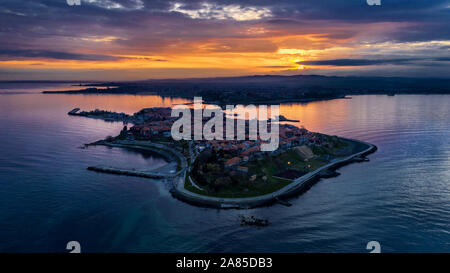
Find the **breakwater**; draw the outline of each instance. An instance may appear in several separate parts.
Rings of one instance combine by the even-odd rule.
[[[163,173],[147,171],[141,171],[131,170],[121,169],[113,167],[99,166],[91,166],[86,169],[93,171],[107,173],[121,175],[133,176],[147,178],[159,179],[166,178],[171,178],[175,176],[177,174]]]

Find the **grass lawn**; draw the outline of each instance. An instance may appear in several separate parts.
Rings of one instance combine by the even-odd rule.
[[[247,184],[231,185],[223,188],[217,192],[209,192],[200,190],[191,184],[189,180],[186,175],[185,185],[185,189],[195,193],[207,196],[215,197],[230,198],[238,198],[251,197],[258,196],[274,192],[284,187],[292,182],[291,180],[287,180],[275,178],[270,178],[265,182],[254,183],[250,182]]]
[[[246,181],[245,182],[222,187],[218,192],[212,192],[202,191],[198,189],[190,183],[189,179],[186,179],[185,184],[185,188],[192,192],[208,196],[228,198],[251,197],[272,193],[284,187],[292,182],[292,180],[278,178],[273,176],[282,170],[287,168],[299,170],[309,169],[310,172],[328,163],[316,160],[312,160],[305,162],[301,159],[295,151],[291,150],[274,157],[268,156],[261,160],[252,161],[245,165],[249,168],[249,172],[258,174],[259,177],[266,176],[267,180],[258,179],[254,182]],[[292,164],[288,164],[289,161]]]

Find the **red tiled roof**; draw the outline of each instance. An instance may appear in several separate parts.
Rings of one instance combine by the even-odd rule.
[[[247,171],[248,171],[248,168],[243,166],[238,166],[236,167],[238,170]]]
[[[241,160],[239,157],[235,157],[233,158],[232,158],[226,161],[225,164],[226,165],[231,165],[239,163]]]

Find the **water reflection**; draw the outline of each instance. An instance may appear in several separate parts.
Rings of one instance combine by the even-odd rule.
[[[64,252],[66,243],[74,239],[84,243],[84,251],[105,252],[109,251],[130,252],[212,252],[366,252],[365,245],[372,240],[380,241],[384,252],[448,251],[450,239],[450,127],[450,96],[356,96],[349,100],[337,100],[299,104],[283,104],[279,112],[289,119],[296,119],[309,130],[361,139],[376,144],[380,150],[370,156],[371,162],[350,165],[341,169],[342,176],[321,181],[300,197],[291,200],[291,208],[278,205],[244,211],[198,208],[172,198],[164,184],[141,178],[125,177],[89,172],[85,168],[109,156],[112,164],[125,162],[115,161],[134,157],[130,154],[117,157],[110,155],[120,151],[105,149],[78,149],[80,145],[119,133],[123,124],[69,116],[66,112],[78,106],[84,110],[100,109],[133,113],[145,107],[166,106],[187,102],[186,100],[166,99],[157,96],[57,95],[30,94],[26,95],[0,95],[0,122],[2,129],[0,136],[0,245],[0,251],[37,251]],[[239,214],[253,215],[269,219],[273,224],[263,229],[244,228],[239,225]],[[147,159],[138,156],[137,160],[145,164]]]

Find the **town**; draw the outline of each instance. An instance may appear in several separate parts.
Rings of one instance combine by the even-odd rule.
[[[161,142],[173,142],[172,137],[172,125],[176,119],[170,115],[169,108],[146,108],[134,115],[140,120],[146,120],[147,122],[133,126],[126,133],[126,138],[130,140],[134,139]],[[267,154],[261,149],[261,145],[266,141],[259,139],[253,140],[237,140],[236,138],[232,140],[227,139],[223,140],[209,140],[205,139],[193,141],[194,149],[197,154],[206,150],[211,149],[217,151],[221,151],[233,157],[223,163],[227,167],[231,167],[237,165],[242,162],[247,162],[263,155]],[[310,132],[304,128],[300,128],[289,124],[279,124],[279,148],[273,151],[266,153],[275,155],[294,147],[299,146],[313,144],[320,145],[327,141],[324,135],[317,134]],[[249,122],[245,122],[245,134],[249,136]],[[209,120],[203,117],[202,122],[205,123]],[[226,128],[222,133],[226,136]],[[193,136],[196,133],[192,131]],[[237,130],[235,125],[235,132]]]
[[[287,122],[279,122],[278,131],[278,148],[271,151],[265,151],[260,147],[266,142],[259,138],[252,140],[247,138],[243,140],[234,139],[212,140],[203,139],[199,140],[181,140],[177,141],[172,138],[172,126],[178,117],[172,117],[170,108],[145,108],[131,116],[97,110],[93,112],[80,112],[85,116],[98,118],[125,117],[121,120],[125,123],[133,121],[129,129],[127,123],[117,137],[109,137],[105,140],[112,143],[117,142],[133,144],[138,143],[148,143],[161,144],[178,151],[185,157],[188,164],[186,171],[184,189],[200,194],[217,197],[243,197],[263,195],[280,189],[289,184],[297,178],[328,164],[337,158],[353,153],[361,148],[356,144],[337,137],[311,132],[304,128],[296,126]],[[245,135],[248,136],[251,129],[250,122],[245,120]],[[233,116],[227,116],[223,119],[233,118],[236,124],[238,119]],[[204,117],[201,123],[205,123],[210,120]],[[274,121],[268,120],[269,124]],[[225,129],[222,133],[227,134]]]

